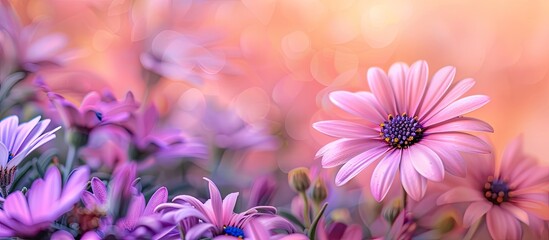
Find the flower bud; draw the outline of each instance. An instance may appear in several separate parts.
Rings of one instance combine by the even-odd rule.
[[[319,204],[323,202],[327,198],[328,194],[326,185],[322,178],[317,178],[317,179],[314,184],[313,187],[311,195],[311,199],[317,204]]]
[[[311,183],[309,175],[309,169],[303,167],[299,167],[292,170],[288,173],[288,179],[290,187],[297,192],[304,192],[309,188]]]
[[[402,210],[403,208],[401,199],[397,198],[398,199],[393,200],[391,204],[388,206],[382,209],[382,215],[388,223],[389,221],[392,225]]]
[[[435,228],[440,234],[444,234],[449,232],[453,230],[457,223],[452,213],[447,213],[449,214],[445,214],[439,218],[439,219],[435,224]]]

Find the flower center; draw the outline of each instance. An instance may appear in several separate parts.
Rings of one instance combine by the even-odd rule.
[[[506,182],[500,179],[494,179],[494,177],[493,176],[489,176],[486,183],[485,184],[483,189],[484,195],[486,199],[494,204],[499,205],[504,202],[510,201],[509,200],[509,195],[510,189]]]
[[[14,154],[10,151],[8,157],[8,162],[14,158]]]
[[[380,136],[391,146],[398,149],[407,148],[415,143],[419,142],[423,135],[423,127],[418,121],[418,117],[410,117],[405,113],[394,117],[391,113],[388,117],[388,120],[380,124]]]
[[[244,232],[241,228],[230,226],[223,226],[223,234],[230,236],[236,237],[239,239],[244,239]]]
[[[0,167],[0,187],[4,188],[5,187],[9,186],[13,181],[15,176],[15,173],[17,168],[18,167],[14,166],[10,168],[4,167]],[[5,198],[8,196],[2,196]]]
[[[98,120],[101,121],[102,121],[103,117],[103,114],[100,112],[96,111],[95,114]]]

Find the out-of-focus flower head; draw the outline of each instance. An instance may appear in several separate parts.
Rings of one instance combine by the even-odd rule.
[[[55,33],[43,36],[37,36],[37,32],[43,27],[41,23],[33,23],[27,26],[22,26],[14,11],[7,0],[2,0],[0,3],[0,40],[0,58],[4,64],[11,64],[10,70],[2,70],[2,72],[8,72],[20,71],[35,72],[43,67],[52,65],[57,66],[63,65],[68,59],[74,57],[76,53],[70,52],[64,52],[63,50],[67,43],[67,39],[65,35],[59,33]],[[4,76],[0,75],[3,79]]]
[[[207,156],[207,149],[205,145],[197,140],[187,136],[182,131],[175,129],[161,129],[155,128],[159,120],[158,110],[152,105],[141,113],[134,113],[130,118],[125,125],[130,133],[132,143],[130,147],[132,151],[131,157],[137,160],[142,160],[149,157],[153,157],[157,163],[171,163],[174,159],[189,158],[194,158],[205,159]]]
[[[370,68],[367,75],[371,92],[355,92],[340,91],[332,92],[329,97],[332,103],[347,112],[366,121],[360,123],[340,120],[321,121],[314,124],[314,128],[328,135],[341,138],[326,145],[317,152],[317,157],[322,158],[322,166],[328,168],[344,164],[338,173],[335,180],[337,185],[345,184],[374,162],[380,160],[373,172],[370,185],[372,194],[378,202],[385,197],[391,186],[398,169],[403,187],[413,199],[418,200],[424,196],[427,186],[427,180],[438,182],[443,180],[446,171],[454,175],[465,176],[466,164],[459,152],[490,153],[490,146],[479,138],[466,132],[476,131],[493,132],[492,126],[475,118],[462,117],[462,115],[477,109],[489,102],[489,98],[481,94],[458,99],[475,84],[474,80],[468,79],[460,81],[451,88],[455,73],[455,67],[445,67],[436,72],[428,82],[428,64],[424,61],[418,61],[409,67],[402,63],[396,63],[389,70],[388,74],[378,68]]]
[[[277,183],[273,176],[267,175],[269,176],[264,176],[259,178],[255,180],[251,189],[247,205],[249,209],[256,206],[261,206],[270,205],[275,192]]]
[[[286,220],[276,214],[276,208],[269,206],[258,206],[241,213],[234,213],[234,210],[238,195],[236,192],[228,195],[223,200],[216,185],[208,179],[204,178],[209,184],[210,199],[203,203],[199,200],[192,196],[186,195],[182,195],[175,197],[171,203],[160,204],[155,211],[159,212],[166,216],[171,218],[173,226],[170,232],[166,232],[165,236],[183,236],[187,239],[198,239],[203,237],[217,239],[277,239],[286,234],[290,234],[296,231],[294,226]]]
[[[463,221],[464,226],[468,227],[477,221],[481,221],[484,215],[489,234],[495,239],[521,239],[522,231],[521,222],[527,225],[539,237],[543,234],[547,234],[546,222],[549,218],[549,171],[548,167],[539,166],[536,159],[523,152],[523,141],[521,136],[511,142],[505,149],[499,167],[492,156],[488,161],[480,158],[481,162],[469,168],[467,179],[455,179],[457,184],[437,199],[438,204],[470,202],[464,214]],[[480,162],[476,157],[470,161]]]
[[[158,205],[167,201],[168,192],[165,187],[158,188],[147,203],[143,195],[133,186],[136,179],[136,173],[135,164],[125,164],[117,168],[110,182],[108,187],[99,179],[94,177],[91,181],[92,192],[86,191],[82,193],[82,200],[87,210],[97,213],[97,217],[100,219],[97,226],[90,228],[83,229],[84,231],[96,229],[99,235],[104,236],[111,234],[117,236],[152,237],[156,232],[161,230],[162,226],[159,221],[159,214],[152,212]],[[79,224],[88,224],[86,221]]]
[[[209,48],[200,39],[171,30],[160,31],[152,40],[149,51],[142,53],[140,59],[144,68],[155,73],[170,79],[185,81],[194,84],[201,84],[205,78],[210,78],[221,71],[225,65],[226,61],[223,53]]]
[[[131,113],[139,108],[139,104],[135,101],[132,93],[128,92],[124,100],[120,101],[110,101],[104,101],[101,95],[96,92],[91,92],[84,97],[79,108],[61,96],[52,92],[48,92],[49,97],[56,109],[63,123],[69,132],[66,136],[68,141],[73,144],[82,145],[86,145],[90,131],[98,127],[109,124],[119,123],[129,118]]]
[[[0,187],[4,188],[12,183],[17,167],[26,156],[31,152],[56,137],[55,132],[61,127],[58,127],[48,132],[44,132],[50,123],[50,119],[45,119],[40,122],[41,117],[39,116],[28,122],[19,124],[19,118],[16,116],[10,116],[0,121]]]
[[[49,228],[50,224],[72,208],[75,203],[79,201],[81,193],[84,189],[89,178],[89,169],[86,167],[81,167],[74,170],[66,183],[63,187],[59,170],[55,167],[50,167],[47,171],[44,178],[35,180],[25,196],[20,190],[9,194],[4,203],[3,208],[0,212],[0,236],[7,237],[11,237],[15,236],[25,238],[29,238],[34,236],[42,230]]]
[[[273,136],[269,134],[268,129],[263,124],[256,124],[252,125],[246,122],[238,116],[234,110],[229,108],[225,109],[222,109],[214,104],[208,104],[203,115],[202,120],[206,130],[210,132],[212,136],[210,136],[215,146],[221,149],[240,150],[272,150],[278,146],[278,142]]]
[[[363,239],[363,235],[361,226],[357,224],[346,224],[342,222],[335,221],[327,224],[325,218],[321,218],[318,224],[318,229],[316,233],[318,240],[337,240],[341,239],[358,240]]]

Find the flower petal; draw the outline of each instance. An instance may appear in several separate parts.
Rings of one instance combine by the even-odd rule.
[[[453,203],[462,202],[480,201],[484,201],[485,199],[480,190],[464,187],[459,186],[451,189],[440,196],[438,197],[437,202],[438,205]]]
[[[481,201],[477,201],[470,204],[466,210],[464,214],[463,222],[465,226],[465,227],[469,227],[485,214],[492,208],[493,204],[492,204],[487,201],[483,200]]]
[[[376,201],[380,202],[385,197],[389,190],[392,184],[397,170],[399,166],[401,161],[401,151],[395,151],[391,151],[382,159],[374,170],[372,175],[371,182],[371,191]]]
[[[367,76],[370,89],[383,108],[390,112],[394,114],[398,113],[398,109],[396,108],[396,104],[393,90],[389,81],[388,77],[382,69],[376,67],[368,68]]]
[[[229,221],[233,214],[236,203],[239,193],[237,192],[233,193],[231,193],[227,195],[223,201],[223,216],[222,220],[224,223],[229,222]]]
[[[504,212],[501,208],[493,207],[487,214],[487,225],[489,232],[493,239],[521,239],[522,231],[519,222],[514,218],[508,214]]]
[[[215,226],[209,223],[202,223],[196,225],[190,229],[188,231],[185,236],[185,239],[188,240],[201,239],[204,237],[208,237],[208,235],[206,233],[211,230],[212,232],[215,228]]]
[[[460,97],[472,87],[474,86],[475,82],[474,80],[469,78],[470,79],[465,79],[458,82],[456,84],[452,89],[448,91],[446,95],[431,109],[426,109],[428,112],[423,113],[420,117],[420,123],[432,117]]]
[[[470,134],[465,133],[451,132],[447,132],[445,133],[439,133],[424,135],[421,141],[425,141],[429,142],[431,146],[437,145],[452,146],[455,150],[463,152],[476,153],[491,153],[491,146],[478,137]]]
[[[354,93],[349,92],[345,91],[336,91],[329,94],[329,97],[332,103],[349,113],[354,115],[365,119],[373,123],[378,124],[382,122],[384,118],[384,114],[376,109],[375,105],[379,105],[373,96],[369,97],[361,97]],[[371,103],[374,102],[374,104]]]
[[[168,191],[166,187],[162,187],[158,189],[157,189],[153,195],[152,195],[147,204],[143,212],[143,216],[146,216],[152,214],[155,208],[159,205],[163,203],[167,202],[168,195]]]
[[[413,199],[417,201],[421,200],[425,194],[427,186],[427,180],[416,171],[412,163],[414,157],[409,149],[405,149],[402,154],[402,158],[400,168],[400,174],[403,187],[408,194]]]
[[[450,66],[446,66],[437,71],[433,76],[426,91],[423,104],[422,103],[421,109],[419,115],[423,116],[424,114],[428,112],[441,100],[443,96],[450,87],[455,75],[456,71],[455,67]]]
[[[342,164],[346,162],[355,156],[361,153],[369,150],[375,148],[382,146],[386,146],[386,142],[364,139],[339,139],[324,146],[317,152],[316,157],[322,157],[322,166],[325,168],[329,168],[337,166]]]
[[[429,71],[427,63],[422,60],[418,61],[411,65],[410,70],[407,76],[406,81],[406,88],[407,108],[408,106],[407,113],[411,116],[418,116],[418,109],[421,102],[422,101],[427,84]]]
[[[494,132],[493,128],[487,123],[483,121],[474,118],[464,117],[457,117],[428,128],[429,129],[425,132],[432,133],[455,132],[468,132],[472,131],[481,132]]]
[[[8,195],[4,203],[4,210],[8,215],[17,220],[27,225],[32,225],[33,221],[30,213],[28,205],[27,200],[24,196],[19,190]]]
[[[313,124],[313,128],[323,133],[334,137],[345,138],[379,138],[379,132],[370,127],[360,124],[352,122],[339,120],[331,120],[327,121],[323,121],[317,122]]]
[[[95,177],[93,177],[91,181],[91,186],[93,194],[96,197],[100,204],[102,204],[106,203],[107,199],[107,190],[106,186],[99,178]]]
[[[208,182],[210,196],[211,204],[211,208],[213,212],[215,218],[213,219],[212,223],[217,226],[220,226],[224,215],[226,214],[225,211],[229,211],[227,209],[223,209],[223,204],[220,192],[214,182],[207,178],[202,178]]]
[[[6,147],[1,141],[0,144],[0,167],[7,167],[9,156],[9,151]]]
[[[465,114],[473,111],[487,104],[490,100],[489,96],[481,95],[474,95],[472,96],[465,97],[454,102],[449,105],[431,118],[426,120],[424,125],[429,126],[439,123]]]
[[[529,222],[528,213],[521,209],[511,203],[505,202],[500,205],[501,208],[505,210],[516,218],[521,221],[527,225],[529,225]]]
[[[433,151],[424,145],[417,143],[408,149],[412,158],[412,164],[417,171],[419,173],[426,178],[433,181],[441,181],[444,177],[444,166],[439,156]]]
[[[341,186],[349,181],[363,170],[373,162],[377,160],[390,149],[386,146],[380,146],[375,148],[374,148],[359,154],[352,158],[345,164],[343,166],[338,172],[336,176],[335,181],[336,185]]]
[[[402,113],[406,111],[407,102],[405,93],[406,89],[405,82],[409,68],[407,64],[403,63],[394,63],[390,68],[388,72],[388,76],[393,90],[396,102],[397,110],[398,113]]]
[[[450,147],[440,146],[440,144],[435,144],[435,146],[431,146],[431,142],[426,141],[422,143],[431,149],[443,160],[443,164],[446,171],[451,174],[460,177],[465,177],[467,173],[467,166],[465,161],[461,154]]]

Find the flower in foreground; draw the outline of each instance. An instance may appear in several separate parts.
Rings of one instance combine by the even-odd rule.
[[[234,213],[234,208],[239,194],[235,192],[228,195],[223,200],[217,187],[211,180],[204,178],[209,184],[210,199],[203,203],[199,200],[192,196],[186,195],[182,195],[175,197],[171,203],[160,204],[155,211],[162,213],[164,216],[164,220],[169,219],[173,222],[173,226],[171,230],[166,232],[161,238],[177,238],[181,235],[188,239],[212,238],[217,239],[262,239],[279,238],[286,234],[290,234],[295,232],[294,226],[286,220],[276,214],[276,208],[269,206],[259,206],[251,208],[244,212],[240,213]]]
[[[36,117],[28,122],[19,124],[19,120],[17,116],[11,116],[4,119],[0,122],[0,187],[4,188],[10,185],[14,178],[17,167],[26,156],[31,152],[56,137],[55,132],[61,127],[58,127],[48,132],[43,133],[51,121],[47,119],[40,121],[40,116]]]
[[[487,162],[470,167],[467,179],[456,179],[458,185],[437,198],[437,204],[471,202],[464,214],[463,221],[465,226],[468,227],[485,216],[487,228],[493,239],[521,239],[522,231],[521,222],[529,226],[536,234],[541,235],[546,228],[544,221],[549,220],[549,195],[547,186],[549,186],[549,169],[538,166],[535,159],[522,151],[522,138],[517,138],[509,144],[503,154],[500,166],[496,168],[495,160],[491,159]]]
[[[5,237],[15,237],[27,238],[35,236],[42,230],[49,228],[51,223],[73,208],[74,204],[79,201],[81,193],[84,189],[89,178],[89,169],[86,167],[81,167],[74,170],[70,176],[66,184],[62,187],[61,175],[57,167],[50,167],[47,171],[44,178],[35,180],[25,196],[21,191],[17,191],[8,195],[0,212],[0,236]]]
[[[368,82],[372,92],[358,92],[336,91],[329,95],[331,102],[345,111],[365,121],[357,122],[338,120],[323,121],[313,124],[314,128],[328,135],[341,138],[326,145],[317,152],[317,157],[321,157],[323,167],[329,168],[344,164],[336,176],[336,185],[343,185],[371,164],[379,160],[371,178],[371,190],[375,200],[380,201],[384,198],[392,184],[398,169],[403,187],[413,199],[418,200],[424,196],[428,181],[442,181],[446,171],[454,175],[462,176],[466,175],[466,165],[459,152],[489,153],[490,147],[479,138],[466,132],[475,131],[493,132],[492,127],[481,120],[461,116],[485,105],[489,100],[488,96],[478,95],[459,98],[475,84],[474,80],[468,79],[460,81],[451,87],[456,69],[450,66],[439,69],[428,82],[428,64],[424,61],[418,61],[409,67],[401,63],[394,64],[387,74],[379,68],[369,68],[368,73]]]

